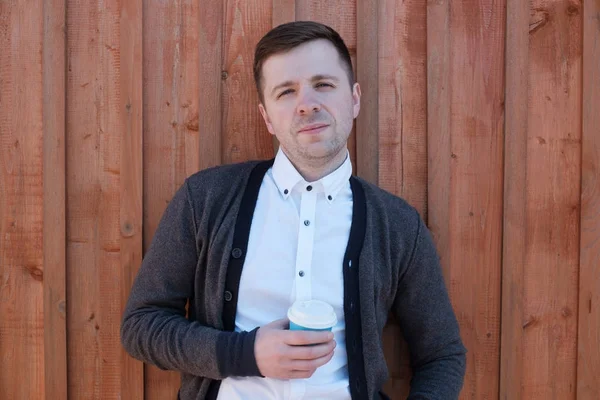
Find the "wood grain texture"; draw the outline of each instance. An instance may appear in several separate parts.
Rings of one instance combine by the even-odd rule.
[[[220,154],[214,154],[220,147],[220,111],[220,107],[210,106],[218,102],[218,92],[214,89],[219,87],[220,81],[208,83],[215,78],[211,75],[201,77],[200,73],[208,73],[208,69],[218,70],[219,64],[213,67],[214,58],[200,59],[200,53],[206,55],[221,44],[215,31],[218,20],[214,21],[212,26],[205,26],[206,31],[202,34],[197,18],[215,18],[214,6],[209,10],[203,5],[203,11],[212,11],[209,15],[201,14],[200,3],[219,3],[194,0],[168,2],[158,1],[144,1],[144,14],[145,18],[143,38],[144,54],[144,111],[143,115],[144,121],[144,249],[148,247],[168,202],[187,177],[197,171],[200,165],[206,167],[220,163]],[[151,365],[145,365],[145,395],[147,400],[175,398],[180,385],[180,373],[172,371],[163,371]],[[203,41],[208,39],[213,47],[205,48],[199,46],[207,44]],[[200,79],[207,84],[206,90],[200,87]],[[200,161],[201,150],[203,155]]]
[[[498,396],[502,221],[502,190],[504,95],[503,69],[504,61],[505,2],[501,1],[453,2],[430,2],[431,17],[427,24],[437,25],[427,32],[432,35],[442,34],[440,38],[427,37],[435,43],[431,63],[440,61],[440,56],[448,56],[439,45],[449,43],[448,71],[432,66],[432,72],[437,79],[430,83],[429,93],[434,96],[439,95],[439,100],[432,100],[434,107],[444,108],[449,115],[449,132],[440,132],[430,129],[428,139],[431,143],[439,140],[448,147],[435,146],[430,156],[431,170],[449,169],[441,175],[450,181],[430,194],[429,211],[435,222],[431,227],[435,229],[448,224],[435,234],[448,236],[439,248],[443,255],[446,280],[461,328],[461,333],[467,349],[467,375],[462,394],[462,398],[493,398]],[[434,158],[437,152],[450,152],[439,158]],[[438,116],[432,113],[430,120]],[[443,216],[434,215],[439,211]]]
[[[43,4],[44,21],[43,26],[43,164],[43,207],[44,297],[44,361],[45,395],[44,399],[67,399],[67,349],[66,304],[66,185],[65,142],[66,128],[65,123],[66,113],[66,0],[53,0]]]
[[[379,186],[405,199],[418,210],[422,217],[426,220],[427,192],[427,91],[426,83],[427,73],[427,5],[419,1],[407,1],[388,0],[379,2],[379,22],[378,26],[379,88]],[[406,398],[410,387],[410,356],[398,325],[392,319],[384,332],[384,347],[391,378],[385,388],[386,392],[398,399]]]
[[[43,399],[45,391],[44,364],[44,309],[43,220],[43,73],[42,54],[44,17],[41,1],[26,3],[4,0],[0,5],[0,93],[0,352],[3,366],[0,370],[0,399]]]
[[[525,321],[524,308],[524,270],[526,254],[527,230],[523,222],[526,218],[527,184],[528,80],[529,56],[529,3],[518,0],[507,0],[507,26],[512,28],[506,31],[506,105],[504,159],[504,193],[502,295],[502,322],[500,378],[500,400],[520,400],[523,381],[523,321]]]
[[[134,108],[135,98],[123,98],[134,91],[122,87],[122,56],[133,57],[122,53],[121,23],[129,24],[119,1],[89,2],[67,1],[68,60],[67,95],[67,283],[68,371],[68,398],[104,399],[120,397],[122,381],[122,353],[119,332],[121,318],[123,285],[121,237],[121,220],[122,150],[126,105],[129,100]],[[135,47],[124,49],[135,52]]]
[[[244,161],[251,159],[266,159],[274,156],[272,139],[266,128],[258,109],[258,97],[254,82],[252,70],[255,45],[260,39],[272,27],[272,0],[226,0],[224,4],[225,9],[223,29],[224,41],[223,48],[224,64],[223,96],[222,163],[232,163]]]
[[[581,168],[581,71],[582,50],[581,41],[581,6],[564,1],[536,1],[531,4],[529,27],[528,111],[526,213],[523,223],[527,228],[524,283],[523,362],[522,399],[574,399],[576,388],[577,317],[578,293],[580,190]]]
[[[583,88],[582,155],[581,224],[579,295],[579,311],[577,367],[577,399],[600,399],[600,345],[600,267],[600,115],[598,111],[600,107],[600,2],[586,1],[583,4]]]
[[[222,91],[223,81],[223,38],[224,6],[218,1],[198,1],[199,17],[199,50],[200,54],[199,71],[199,83],[200,91],[199,106],[198,131],[200,147],[199,160],[199,166],[200,170],[221,164],[223,127],[222,117],[223,111]]]
[[[427,196],[427,7],[423,2],[415,1],[386,0],[380,2],[378,34],[379,50],[379,108],[378,112],[379,124],[379,186],[406,199],[426,220]]]
[[[379,184],[379,112],[378,43],[378,8],[369,0],[356,0],[357,17],[356,22],[357,40],[356,45],[357,53],[356,69],[357,79],[361,86],[362,93],[360,113],[356,120],[356,153],[357,175],[374,184]]]
[[[120,277],[120,316],[124,311],[132,285],[142,260],[143,220],[143,180],[142,113],[143,109],[142,86],[142,0],[131,0],[120,3],[120,90],[119,103],[121,120],[119,130],[121,137],[121,152],[120,207]],[[144,399],[144,372],[143,363],[133,359],[121,347],[121,384],[119,396],[124,399]]]

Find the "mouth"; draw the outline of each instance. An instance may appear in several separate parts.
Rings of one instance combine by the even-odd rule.
[[[329,126],[328,124],[313,124],[304,127],[298,131],[298,133],[313,134],[319,133]]]

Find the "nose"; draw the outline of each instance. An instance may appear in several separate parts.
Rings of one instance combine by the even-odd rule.
[[[310,91],[304,91],[299,98],[297,109],[298,114],[303,115],[309,115],[313,113],[321,111],[321,105],[314,93]]]

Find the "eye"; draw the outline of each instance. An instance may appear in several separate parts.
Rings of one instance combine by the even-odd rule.
[[[335,87],[331,84],[326,82],[320,82],[315,86],[318,87],[328,87],[332,88]]]
[[[280,94],[276,97],[279,98],[293,92],[293,89],[288,89],[280,93]]]

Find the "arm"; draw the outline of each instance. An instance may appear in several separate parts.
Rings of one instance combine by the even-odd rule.
[[[254,354],[254,345],[256,329],[251,332],[227,332],[204,326],[196,321],[190,321],[184,316],[187,299],[193,297],[194,283],[198,254],[195,219],[187,181],[177,192],[169,204],[162,218],[133,285],[125,310],[121,326],[121,341],[126,351],[135,358],[165,370],[173,370],[214,379],[222,379],[228,376],[260,376]]]
[[[466,350],[461,340],[458,324],[448,296],[437,253],[429,231],[417,214],[418,224],[417,235],[412,255],[407,267],[402,272],[394,305],[394,310],[399,319],[402,330],[410,351],[413,374],[408,400],[457,399],[462,388],[466,366]]]

